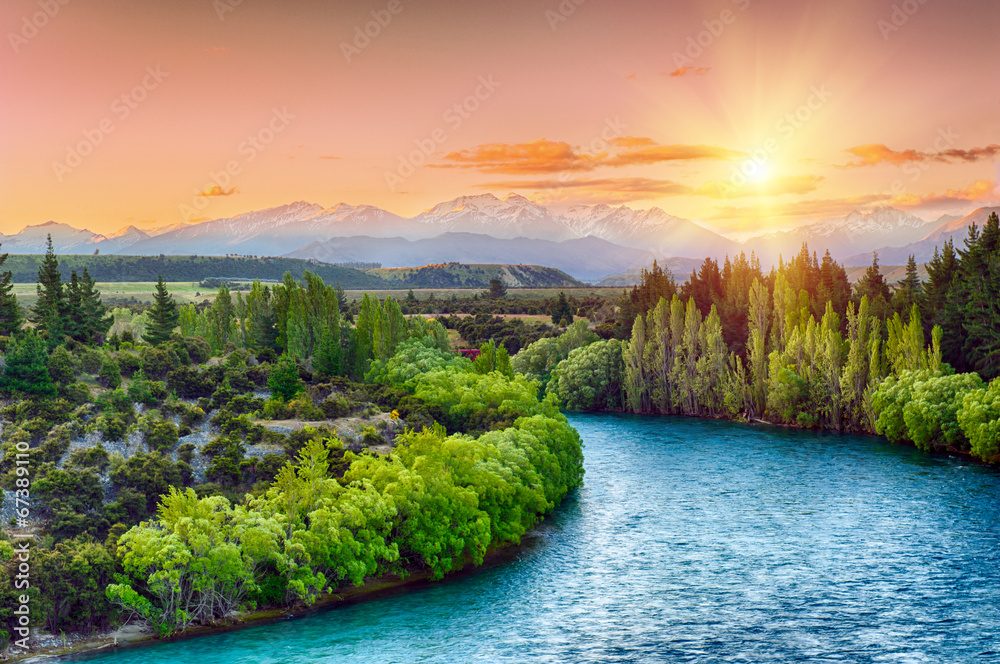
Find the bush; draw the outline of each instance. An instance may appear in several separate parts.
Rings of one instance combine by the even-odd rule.
[[[208,397],[212,395],[217,387],[216,383],[208,373],[200,371],[193,367],[183,367],[168,373],[166,382],[167,387],[179,397],[196,399],[202,397]]]
[[[128,352],[119,352],[114,356],[120,367],[122,376],[130,378],[134,376],[136,372],[142,368],[142,363],[138,355]]]
[[[203,364],[212,357],[210,344],[203,337],[195,336],[190,336],[182,338],[181,343],[187,351],[191,362],[195,364]]]
[[[60,346],[53,350],[48,360],[48,372],[51,379],[58,385],[65,385],[72,384],[76,379],[76,366],[71,355],[65,346]]]
[[[146,444],[151,451],[159,451],[164,452],[169,450],[177,444],[179,436],[178,427],[171,423],[163,420],[158,420],[146,424],[144,428],[145,440]]]
[[[351,404],[345,399],[339,396],[324,400],[320,405],[324,418],[329,419],[335,419],[347,417],[351,414]]]
[[[120,414],[113,414],[111,415],[103,415],[98,418],[97,425],[98,431],[101,432],[102,436],[105,441],[123,441],[128,432],[128,425]]]
[[[117,362],[108,355],[102,363],[98,375],[98,383],[105,387],[113,389],[117,388],[121,385],[122,379],[121,371]]]

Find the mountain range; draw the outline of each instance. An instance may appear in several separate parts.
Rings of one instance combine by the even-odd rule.
[[[964,217],[942,217],[930,222],[889,206],[853,212],[845,217],[803,224],[793,230],[766,234],[738,243],[688,220],[668,214],[659,208],[637,211],[623,205],[579,205],[558,211],[513,193],[501,199],[489,194],[456,197],[408,218],[368,205],[339,204],[330,208],[303,201],[211,221],[145,230],[130,225],[112,234],[102,235],[53,221],[27,227],[13,235],[0,235],[3,251],[11,253],[43,253],[50,233],[57,253],[66,254],[193,255],[227,255],[291,256],[333,262],[379,262],[388,268],[447,262],[531,263],[556,267],[579,279],[594,280],[609,274],[621,273],[669,258],[704,259],[754,252],[765,266],[798,252],[803,242],[821,254],[826,250],[849,266],[871,264],[871,251],[879,251],[882,263],[901,263],[912,253],[922,263],[948,238],[963,238],[970,223],[983,224],[989,212],[1000,208],[982,208]]]

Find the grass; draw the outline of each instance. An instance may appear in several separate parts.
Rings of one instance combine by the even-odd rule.
[[[106,304],[113,304],[118,301],[134,298],[143,303],[152,303],[156,282],[98,282],[97,286]],[[615,297],[621,294],[621,288],[586,287],[582,288],[508,288],[507,299],[543,299],[557,296],[560,291],[568,295],[580,297],[596,296],[603,297]],[[167,282],[167,289],[179,304],[214,300],[217,289],[207,289],[200,286],[198,282]],[[482,293],[483,289],[413,289],[414,295],[419,300],[427,300],[432,293],[436,299],[448,299],[453,295],[463,298]],[[400,301],[407,296],[408,289],[395,290],[345,290],[348,300],[360,300],[365,291],[382,299],[389,295]],[[31,307],[37,298],[36,283],[14,283],[14,291],[23,305]]]

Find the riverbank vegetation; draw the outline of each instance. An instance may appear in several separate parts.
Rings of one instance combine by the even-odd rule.
[[[434,579],[482,560],[488,549],[516,542],[582,481],[581,443],[552,396],[540,398],[537,384],[513,372],[506,348],[487,342],[474,362],[453,353],[445,326],[421,316],[406,317],[397,301],[364,296],[353,316],[343,314],[343,293],[310,272],[232,295],[224,283],[211,307],[177,306],[162,279],[154,288],[153,304],[140,312],[110,315],[88,271],[63,281],[57,257],[50,251],[39,267],[37,304],[23,311],[0,273],[0,343],[3,351],[0,482],[5,491],[4,538],[0,543],[0,636],[16,641],[18,596],[29,595],[33,627],[52,633],[102,631],[131,618],[145,620],[161,634],[215,622],[250,609],[309,605],[326,593],[379,576],[429,572]],[[31,578],[20,583],[15,541],[30,541]]]
[[[557,339],[539,339],[512,358],[514,367],[539,381],[569,409],[718,417],[883,434],[894,441],[908,441],[923,449],[965,453],[991,463],[1000,462],[1000,354],[1000,224],[995,213],[982,230],[973,226],[961,249],[948,242],[927,266],[928,280],[921,283],[912,257],[904,280],[892,287],[880,274],[877,259],[852,289],[843,268],[827,255],[820,260],[805,247],[800,254],[765,274],[752,256],[726,260],[722,268],[708,259],[681,289],[656,266],[643,274],[642,283],[620,299],[615,316],[595,327],[596,335],[575,326]]]

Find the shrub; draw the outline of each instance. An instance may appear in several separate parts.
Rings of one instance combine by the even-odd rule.
[[[119,352],[114,356],[119,365],[122,375],[129,378],[133,377],[142,367],[142,363],[138,355],[128,352]]]
[[[283,355],[276,366],[272,368],[268,381],[268,385],[274,398],[289,401],[305,388],[299,374],[299,369],[294,359],[287,355]]]
[[[177,444],[179,435],[178,431],[178,427],[171,423],[163,420],[156,420],[158,421],[148,422],[144,428],[145,440],[148,447],[151,451],[159,451],[164,452],[171,449]]]
[[[98,375],[98,383],[105,387],[113,389],[117,388],[121,385],[122,379],[121,371],[117,362],[107,355],[101,365]]]
[[[200,371],[193,367],[182,367],[168,373],[166,383],[168,388],[181,398],[193,398],[208,397],[213,394],[217,386],[216,383],[208,373]]]

